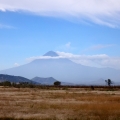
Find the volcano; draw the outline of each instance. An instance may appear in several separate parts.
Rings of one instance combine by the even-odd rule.
[[[118,70],[110,68],[99,68],[86,66],[79,64],[75,63],[72,61],[66,58],[60,58],[58,54],[57,53],[53,51],[50,51],[43,55],[43,57],[49,56],[47,57],[49,58],[41,59],[36,59],[31,62],[27,64],[22,65],[17,67],[12,68],[0,71],[0,74],[6,74],[20,76],[27,77],[25,78],[31,79],[37,76],[44,78],[52,77],[60,81],[74,83],[81,84],[85,84],[90,85],[95,83],[96,84],[98,83],[92,81],[99,81],[98,84],[102,84],[105,85],[105,84],[104,80],[109,78],[114,81],[119,82],[120,76],[120,70]]]

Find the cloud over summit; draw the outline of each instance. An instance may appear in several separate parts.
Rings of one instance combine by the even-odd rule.
[[[120,1],[118,0],[63,0],[65,1],[57,0],[19,0],[0,0],[0,10],[3,11],[19,11],[19,10],[33,13],[34,14],[48,16],[57,17],[61,17],[67,19],[67,17],[69,17],[84,21],[88,21],[94,23],[104,25],[111,27],[119,27],[120,23],[119,24],[120,16]]]
[[[69,59],[74,62],[80,64],[87,66],[102,68],[103,67],[108,67],[118,69],[120,69],[120,57],[112,57],[105,54],[87,55],[80,55],[69,53],[57,51],[56,53],[60,56],[53,57],[49,56],[35,56],[25,59],[30,62],[37,59],[54,59],[65,58]]]

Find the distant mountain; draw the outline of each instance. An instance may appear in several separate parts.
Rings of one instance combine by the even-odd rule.
[[[36,84],[37,82],[32,81],[26,78],[19,76],[14,76],[10,75],[0,74],[0,82],[4,82],[7,81],[16,83],[21,82],[26,82]]]
[[[52,77],[44,78],[38,77],[34,77],[34,78],[30,80],[37,82],[41,84],[48,85],[53,85],[55,81],[58,81]]]
[[[45,78],[37,77],[32,78],[34,79],[30,79],[33,81],[39,83],[43,85],[54,85],[54,82],[57,81],[59,80],[57,80],[52,77]],[[62,86],[63,85],[74,85],[72,83],[62,82],[60,80]]]
[[[81,84],[95,84],[93,83],[103,84],[103,81],[107,79],[110,79],[116,83],[119,83],[120,79],[120,70],[118,70],[110,68],[98,68],[86,66],[72,62],[71,60],[64,58],[59,58],[58,60],[58,54],[52,51],[50,51],[43,55],[45,56],[49,56],[54,57],[54,59],[37,59],[27,64],[12,68],[5,70],[0,71],[0,74],[10,74],[18,76],[23,76],[30,79],[36,77],[34,76],[39,76],[43,78],[47,78],[51,76],[59,81],[62,81],[70,83]],[[55,58],[56,56],[57,58],[56,60]],[[103,79],[102,81],[99,79]]]

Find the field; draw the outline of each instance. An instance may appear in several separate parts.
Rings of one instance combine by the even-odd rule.
[[[120,120],[120,89],[112,89],[112,90],[96,88],[95,90],[91,90],[90,88],[60,88],[62,89],[54,88],[47,89],[33,88],[22,88],[4,87],[0,87],[0,120]]]

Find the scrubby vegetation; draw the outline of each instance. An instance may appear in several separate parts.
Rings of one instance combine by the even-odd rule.
[[[22,82],[16,83],[8,81],[3,81],[5,82],[0,82],[0,86],[6,86],[10,87],[23,88],[35,88],[36,86],[37,85],[27,82]]]

